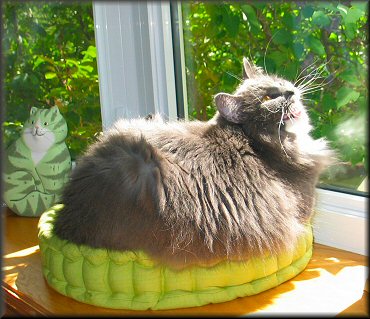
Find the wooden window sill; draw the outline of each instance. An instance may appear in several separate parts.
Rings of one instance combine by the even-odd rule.
[[[239,316],[250,314],[262,315],[267,314],[317,314],[339,316],[355,315],[360,316],[369,316],[367,305],[368,300],[367,271],[367,257],[357,254],[318,244],[314,244],[314,251],[312,259],[305,270],[293,279],[274,288],[253,296],[241,298],[228,302],[217,304],[212,304],[200,307],[162,311],[137,311],[106,309],[81,303],[58,293],[48,286],[42,275],[40,254],[38,246],[37,233],[38,218],[20,217],[4,208],[2,217],[4,233],[3,244],[3,277],[2,286],[6,307],[4,315],[9,316],[25,315],[30,316],[47,316],[90,315],[113,316],[141,316],[145,315],[172,316],[210,316],[214,315]]]

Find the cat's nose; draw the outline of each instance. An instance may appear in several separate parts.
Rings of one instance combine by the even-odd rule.
[[[294,91],[288,90],[283,93],[283,94],[286,99],[290,99],[289,98],[294,95]]]

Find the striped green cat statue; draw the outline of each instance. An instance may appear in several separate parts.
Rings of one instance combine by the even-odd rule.
[[[48,208],[60,200],[61,193],[65,184],[68,180],[71,169],[71,158],[67,147],[64,141],[67,135],[67,125],[57,106],[47,109],[39,109],[35,107],[31,108],[29,119],[25,122],[21,135],[6,151],[4,171],[3,177],[4,181],[4,191],[3,198],[7,206],[15,213],[22,216],[39,216]]]

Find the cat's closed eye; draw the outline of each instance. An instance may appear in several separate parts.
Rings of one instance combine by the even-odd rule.
[[[262,102],[264,102],[275,99],[279,97],[284,96],[286,98],[288,98],[295,94],[294,93],[293,91],[288,91],[284,92],[276,92],[267,94],[262,98]]]
[[[262,99],[262,102],[265,102],[276,98],[282,96],[282,94],[280,93],[273,93],[265,95]]]
[[[265,102],[271,100],[271,97],[269,95],[266,95],[262,98],[262,102]]]
[[[272,100],[273,99],[277,98],[283,95],[281,92],[277,92],[279,93],[275,93],[269,94],[269,96]]]

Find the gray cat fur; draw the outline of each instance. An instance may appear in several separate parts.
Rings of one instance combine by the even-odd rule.
[[[311,127],[305,110],[301,103],[299,90],[290,83],[278,77],[267,75],[244,58],[244,79],[233,95],[222,93],[215,95],[215,103],[218,109],[217,113],[210,121],[176,121],[164,122],[158,115],[150,119],[120,120],[81,156],[64,191],[62,202],[65,206],[56,219],[54,230],[59,237],[75,243],[116,250],[143,250],[160,263],[179,269],[190,265],[201,264],[211,265],[221,260],[245,260],[253,256],[262,256],[293,249],[297,238],[310,223],[314,208],[315,186],[322,171],[333,162],[334,154],[323,139],[314,141],[309,135]],[[297,120],[290,111],[293,104],[302,109],[303,115]],[[283,123],[282,117],[286,113],[289,119]],[[287,127],[292,124],[294,128],[293,133]]]

